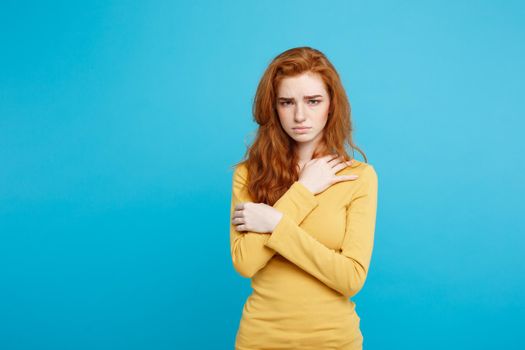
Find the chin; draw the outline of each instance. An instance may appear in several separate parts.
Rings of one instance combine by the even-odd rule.
[[[314,137],[309,136],[309,134],[308,137],[304,137],[306,136],[305,134],[303,137],[299,136],[300,137],[295,136],[291,138],[297,142],[300,143],[304,143],[313,141]]]

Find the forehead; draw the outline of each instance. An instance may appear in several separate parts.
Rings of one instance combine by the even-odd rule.
[[[324,83],[320,75],[308,72],[296,76],[283,78],[279,85],[278,90],[279,96],[301,95],[305,95],[326,94],[326,91]]]

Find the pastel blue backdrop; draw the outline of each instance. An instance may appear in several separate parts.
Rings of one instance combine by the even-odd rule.
[[[0,346],[4,350],[39,349],[232,349],[243,303],[251,291],[249,281],[234,272],[229,251],[229,214],[232,165],[241,159],[255,129],[250,107],[260,75],[273,57],[288,48],[306,45],[321,49],[338,69],[352,104],[356,141],[378,173],[380,187],[375,246],[368,280],[355,300],[367,349],[525,349],[522,333],[525,319],[524,208],[524,118],[525,6],[519,1],[438,1],[89,1],[3,1],[0,6]]]

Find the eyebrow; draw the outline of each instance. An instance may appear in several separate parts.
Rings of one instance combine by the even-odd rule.
[[[318,97],[324,97],[321,95],[312,95],[310,96],[304,96],[304,99],[310,99]],[[292,100],[295,98],[287,97],[278,97],[278,99],[283,100]]]

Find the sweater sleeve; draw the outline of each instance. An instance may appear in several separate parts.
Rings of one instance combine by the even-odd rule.
[[[377,190],[378,184],[377,175],[372,165],[368,165],[361,175],[361,183],[347,206],[345,234],[341,249],[337,250],[330,249],[317,240],[295,222],[285,213],[265,244],[308,273],[312,275],[329,287],[348,297],[356,295],[364,285],[370,264],[373,246],[377,203]]]
[[[273,257],[276,251],[264,245],[270,236],[270,233],[261,233],[250,231],[237,231],[235,225],[231,223],[236,204],[253,201],[247,190],[247,170],[244,164],[237,166],[234,172],[232,182],[232,189],[230,213],[230,246],[233,265],[236,271],[244,277],[250,278],[266,265],[269,260]],[[286,214],[289,221],[295,224],[300,224],[318,204],[315,195],[299,182],[295,181],[292,185],[275,203],[272,207]]]

